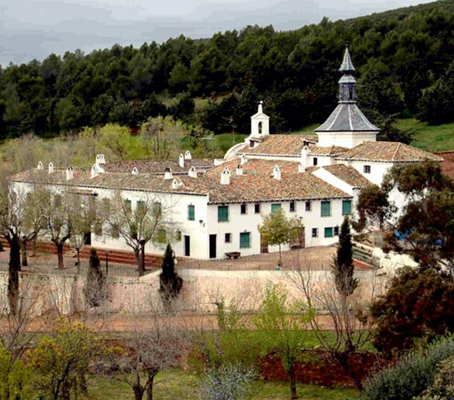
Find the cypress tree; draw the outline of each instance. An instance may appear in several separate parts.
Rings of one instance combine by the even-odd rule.
[[[350,296],[358,286],[358,279],[354,277],[353,250],[352,239],[350,229],[350,223],[348,217],[345,217],[341,227],[341,230],[339,236],[339,243],[336,256],[335,255],[332,270],[334,275],[337,291],[344,296]]]
[[[175,270],[175,262],[174,253],[172,247],[168,244],[165,251],[163,261],[162,267],[162,271],[160,275],[160,288],[159,290],[164,307],[166,311],[170,311],[172,307],[172,301],[177,298],[182,288],[183,284],[183,279],[179,276]]]

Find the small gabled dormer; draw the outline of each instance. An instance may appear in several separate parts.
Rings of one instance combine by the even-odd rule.
[[[273,178],[277,180],[281,180],[281,171],[278,165],[275,165],[273,169]]]
[[[185,164],[185,158],[183,154],[180,154],[179,157],[179,166],[182,168],[184,168]]]
[[[134,167],[131,172],[132,175],[138,175],[139,173],[138,169],[136,168],[138,167]]]
[[[236,175],[238,176],[242,176],[243,174],[243,168],[241,164],[238,164],[236,170]]]
[[[197,178],[197,171],[195,167],[194,166],[190,166],[192,167],[188,170],[188,176],[193,178]]]
[[[183,186],[183,182],[178,178],[174,178],[172,182],[172,189],[174,190],[178,189]]]
[[[167,167],[164,172],[164,178],[165,180],[169,180],[173,178],[172,170],[171,169]]]
[[[231,175],[229,167],[226,166],[223,171],[221,175],[221,179],[220,183],[224,185],[229,185],[230,183],[230,179]]]
[[[48,165],[48,174],[50,174],[54,172],[55,170],[54,165],[51,161]]]
[[[72,167],[70,166],[69,165],[66,169],[66,180],[68,181],[73,179],[74,177],[74,171]]]
[[[37,166],[37,169],[40,170],[44,170],[44,166],[42,162],[40,160]]]
[[[192,158],[192,156],[189,150],[187,150],[184,155],[184,159],[187,160],[191,160]]]

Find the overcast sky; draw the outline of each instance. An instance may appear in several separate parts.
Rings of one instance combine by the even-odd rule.
[[[258,24],[262,26],[272,24],[278,30],[295,29],[307,24],[319,22],[324,15],[333,20],[348,18],[415,4],[431,2],[428,0],[259,0],[95,0],[0,0],[0,64],[6,66],[11,62],[18,63],[27,62],[34,58],[41,60],[52,53],[62,54],[68,50],[73,51],[78,48],[88,53],[94,49],[110,47],[115,43],[138,46],[144,43],[153,41],[162,42],[171,37],[182,35],[194,38],[204,38],[212,36],[215,32],[242,28],[248,25]]]

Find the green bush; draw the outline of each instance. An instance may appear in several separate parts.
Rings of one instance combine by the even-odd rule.
[[[454,398],[454,356],[452,356],[440,363],[439,372],[436,376],[433,386],[429,388],[419,397],[414,400],[450,400]]]
[[[417,351],[410,353],[405,356],[395,365],[391,367],[382,369],[367,380],[364,386],[364,391],[361,396],[361,400],[409,400],[419,395],[434,383],[435,376],[438,371],[438,365],[441,361],[445,360],[454,354],[454,340],[451,338],[432,344],[424,351]]]

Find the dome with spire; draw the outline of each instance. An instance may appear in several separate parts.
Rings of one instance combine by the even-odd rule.
[[[349,141],[349,147],[356,145],[359,139],[362,141],[367,140],[375,141],[376,134],[379,132],[379,128],[372,124],[357,106],[356,101],[357,100],[355,87],[356,85],[356,80],[351,74],[355,69],[352,62],[348,46],[347,45],[344,55],[342,63],[338,70],[344,74],[339,81],[339,103],[337,107],[323,124],[315,130],[322,142],[329,140],[334,141],[333,145],[340,145],[342,142]],[[356,133],[360,134],[356,139],[352,137],[348,138],[343,135],[343,137],[335,138],[332,134],[337,132],[348,133]],[[321,137],[324,132],[329,132],[331,137],[325,137],[325,140]],[[347,145],[347,143],[342,143],[342,145]],[[366,134],[365,136],[360,133]]]

